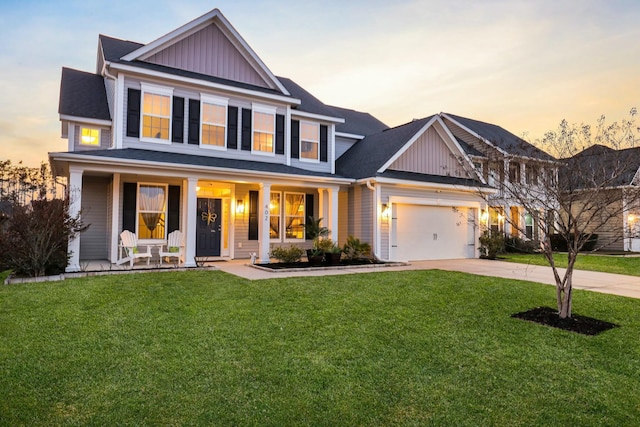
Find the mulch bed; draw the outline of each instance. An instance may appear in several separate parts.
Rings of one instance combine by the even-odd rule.
[[[275,270],[291,269],[310,268],[320,268],[346,266],[377,265],[386,264],[386,263],[382,261],[372,260],[367,259],[365,260],[343,260],[336,264],[329,265],[324,263],[320,265],[312,265],[308,262],[282,263],[255,264],[258,266]]]
[[[511,317],[517,318],[556,328],[581,334],[593,336],[608,330],[620,326],[612,323],[584,316],[574,315],[570,318],[561,319],[558,315],[557,310],[549,307],[538,307],[527,311],[514,314]]]

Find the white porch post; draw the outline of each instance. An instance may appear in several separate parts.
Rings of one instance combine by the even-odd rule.
[[[68,189],[69,199],[69,214],[71,217],[75,217],[80,213],[82,202],[81,204],[82,188],[82,179],[83,171],[80,169],[71,168],[69,172],[69,185]],[[80,246],[80,234],[74,238],[70,238],[68,244],[68,248],[69,262],[65,270],[67,272],[75,272],[80,271],[80,262],[79,258]]]
[[[119,228],[120,210],[120,173],[114,173],[112,179],[112,195],[111,193],[112,200],[111,223],[111,238],[110,261],[111,263],[115,263],[118,258],[118,252],[119,236],[120,232]]]
[[[270,263],[269,255],[270,235],[269,230],[270,232],[270,193],[271,183],[262,183],[258,186],[260,187],[259,195],[258,208],[259,212],[258,219],[259,249],[259,253],[258,255],[260,263]]]
[[[198,178],[188,178],[186,181],[186,216],[185,245],[186,243],[185,252],[185,267],[196,267],[195,259],[196,253],[196,236],[197,214],[197,188]]]
[[[327,200],[328,220],[327,224],[331,232],[331,239],[337,243],[338,239],[338,192],[339,188],[328,188],[327,191],[328,195]]]

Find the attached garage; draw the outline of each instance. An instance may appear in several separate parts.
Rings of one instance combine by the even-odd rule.
[[[474,258],[476,254],[476,240],[475,220],[477,213],[477,208],[458,206],[439,206],[397,203],[392,205],[390,245],[390,259],[401,261]]]

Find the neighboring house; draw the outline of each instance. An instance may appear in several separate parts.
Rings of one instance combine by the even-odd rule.
[[[545,230],[538,230],[537,215],[546,215],[542,207],[532,212],[526,211],[514,197],[510,197],[505,188],[511,183],[517,183],[517,188],[527,187],[531,189],[541,186],[551,177],[554,181],[558,168],[557,160],[545,152],[499,126],[446,113],[441,113],[443,120],[489,185],[498,189],[497,193],[491,197],[491,205],[488,213],[487,224],[492,231],[504,232],[508,235],[537,241]]]
[[[161,245],[171,231],[179,229],[185,234],[186,266],[195,266],[195,257],[248,258],[255,252],[260,262],[269,262],[270,246],[295,244],[310,247],[303,228],[308,217],[322,218],[333,239],[343,243],[349,233],[372,244],[375,255],[386,260],[468,258],[477,256],[478,226],[487,206],[477,191],[493,192],[487,183],[496,185],[488,151],[504,153],[505,163],[517,161],[524,177],[526,164],[546,164],[546,157],[529,157],[507,150],[484,132],[492,126],[447,114],[432,115],[391,129],[368,113],[326,105],[288,78],[276,77],[219,11],[215,9],[146,45],[100,35],[96,73],[63,68],[59,109],[63,137],[68,140],[67,151],[48,154],[55,175],[67,177],[72,200],[71,213],[81,212],[90,229],[71,242],[69,271],[79,270],[81,260],[119,260],[119,234],[126,229],[136,234],[140,244]]]
[[[586,210],[581,218],[591,218],[585,232],[598,234],[597,247],[608,250],[640,251],[640,187],[640,147],[617,150],[601,145],[593,145],[568,160],[567,176],[561,176],[561,186],[572,188],[572,208],[575,214],[580,210]],[[587,174],[571,173],[575,170],[589,170]]]

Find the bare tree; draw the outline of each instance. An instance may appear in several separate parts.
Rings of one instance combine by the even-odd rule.
[[[559,161],[531,163],[526,172],[526,177],[510,180],[507,167],[506,179],[502,182],[499,197],[520,206],[534,223],[540,250],[551,266],[555,280],[558,313],[560,318],[571,317],[572,307],[573,271],[580,251],[599,236],[598,242],[592,250],[609,247],[627,238],[634,209],[640,206],[640,173],[640,149],[635,122],[636,108],[630,111],[630,119],[607,124],[604,115],[599,119],[595,129],[588,125],[575,125],[563,120],[557,130],[548,132],[534,145],[555,156]],[[553,258],[556,242],[566,243],[567,257],[567,268],[563,271],[559,269]],[[530,224],[507,216],[505,220],[522,235],[531,235]],[[495,197],[479,192],[491,206]],[[488,161],[506,161],[502,158]]]

